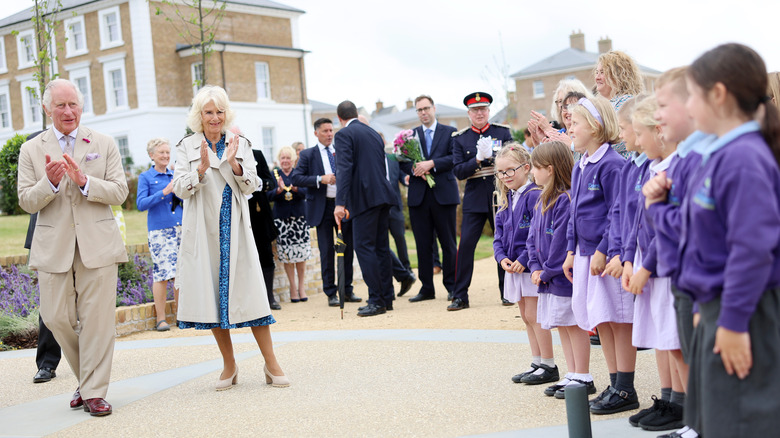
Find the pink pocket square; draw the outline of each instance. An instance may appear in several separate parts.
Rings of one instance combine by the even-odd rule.
[[[100,154],[96,153],[88,153],[85,158],[87,162],[92,161],[96,159],[100,158]]]

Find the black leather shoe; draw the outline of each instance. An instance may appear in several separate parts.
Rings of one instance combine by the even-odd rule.
[[[581,384],[585,385],[586,389],[586,394],[595,394],[596,390],[594,382],[592,381],[585,382],[585,381],[577,379],[571,379],[571,380]],[[555,391],[554,395],[556,399],[565,399],[565,386]]]
[[[412,275],[401,282],[400,292],[396,295],[400,297],[401,297],[409,291],[416,280],[416,276]]]
[[[505,306],[511,306],[515,304],[511,302],[504,298],[502,298],[502,305]]]
[[[357,315],[363,317],[370,316],[374,316],[386,313],[386,308],[371,304],[369,304],[362,309],[358,311]]]
[[[333,294],[335,295],[328,297],[328,305],[331,307],[339,307],[340,305],[340,303],[339,298],[337,294]]]
[[[435,299],[435,296],[431,295],[421,294],[423,293],[418,293],[416,296],[409,298],[409,302],[418,302],[427,300],[431,300]]]
[[[54,369],[46,368],[40,368],[34,377],[33,382],[36,383],[42,383],[47,382],[51,380],[56,377],[56,373]]]
[[[562,384],[555,384],[548,387],[544,390],[544,394],[547,396],[555,396],[556,392],[564,388],[566,384],[560,385]]]
[[[652,431],[675,430],[684,426],[683,419],[683,406],[679,404],[665,401],[662,401],[660,407],[652,413],[639,420],[638,425],[644,430]]]
[[[630,416],[628,420],[631,425],[635,427],[639,427],[639,421],[643,418],[649,415],[657,410],[661,407],[662,403],[669,403],[659,399],[654,395],[650,397],[653,401],[653,405],[651,407],[644,409],[640,411],[636,414]]]
[[[448,292],[447,300],[450,301],[452,301],[454,297],[453,298],[453,294],[452,292]]]
[[[521,382],[526,384],[533,385],[554,382],[559,380],[559,372],[557,366],[551,367],[543,364],[539,364],[537,368],[544,370],[542,374],[537,374],[536,372],[525,375],[521,380]]]
[[[353,303],[362,302],[362,298],[361,298],[357,296],[353,293],[348,295],[347,295],[345,299],[345,302],[349,302]],[[338,296],[337,298],[337,304],[338,302]]]
[[[531,366],[531,370],[516,375],[512,377],[512,381],[515,383],[521,383],[521,379],[527,375],[537,370],[539,367],[537,364],[531,363],[530,368]]]
[[[590,412],[597,415],[601,415],[612,414],[635,409],[639,407],[638,397],[635,391],[630,392],[622,391],[618,391],[614,388],[610,387],[609,392],[599,401],[590,406]]]
[[[469,308],[469,303],[466,302],[459,298],[455,298],[452,302],[447,308],[448,311],[456,311],[464,309]]]
[[[270,309],[275,310],[281,310],[281,306],[278,302],[274,301],[274,302],[269,303]]]

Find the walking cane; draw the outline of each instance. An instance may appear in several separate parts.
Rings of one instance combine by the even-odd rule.
[[[338,228],[335,247],[337,260],[338,290],[339,298],[339,304],[341,311],[341,319],[343,320],[343,312],[346,294],[346,288],[344,260],[344,255],[346,248],[346,244],[343,238],[341,223],[339,223]],[[349,219],[349,213],[346,209],[346,216],[341,220]]]

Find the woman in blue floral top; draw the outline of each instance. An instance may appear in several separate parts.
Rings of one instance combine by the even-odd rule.
[[[139,176],[136,202],[139,212],[148,210],[147,223],[149,236],[148,241],[153,263],[153,276],[154,282],[152,288],[157,319],[156,330],[165,331],[170,329],[166,319],[165,307],[166,303],[168,281],[175,278],[178,250],[181,240],[182,209],[181,200],[173,194],[173,171],[168,168],[170,160],[170,142],[164,138],[156,138],[148,141],[147,150],[154,165]],[[178,303],[178,289],[174,289],[174,298]]]

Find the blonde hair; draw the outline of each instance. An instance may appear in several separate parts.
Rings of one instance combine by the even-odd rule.
[[[666,86],[672,87],[672,91],[684,101],[688,98],[689,94],[688,92],[685,78],[687,70],[687,66],[677,67],[666,71],[656,80],[656,89]]]
[[[279,150],[276,157],[277,162],[280,162],[281,156],[285,152],[289,154],[292,161],[293,161],[293,165],[295,162],[297,157],[297,153],[293,147],[291,146],[284,146],[279,149]]]
[[[151,155],[156,149],[158,147],[164,144],[166,144],[170,146],[170,141],[166,138],[161,137],[157,138],[154,138],[148,141],[147,146],[147,152],[151,157]]]
[[[555,203],[560,195],[567,192],[571,187],[571,175],[574,164],[573,158],[569,146],[562,142],[558,141],[552,141],[540,145],[536,147],[531,155],[531,162],[534,167],[541,168],[552,166],[553,169],[550,183],[544,185],[537,204],[541,207],[542,214],[546,212],[555,205]]]
[[[780,72],[772,72],[768,74],[768,89],[767,94],[770,99],[774,99],[773,103],[777,106],[780,106]]]
[[[603,120],[603,124],[598,121],[584,106],[577,104],[571,111],[586,119],[593,132],[595,139],[600,143],[607,143],[614,144],[619,142],[619,127],[616,114],[614,109],[609,101],[603,97],[596,96],[588,100],[590,100]]]
[[[561,112],[562,107],[557,106],[555,101],[558,97],[558,93],[562,94],[562,99],[565,99],[566,95],[572,92],[578,92],[590,98],[591,94],[580,80],[576,79],[564,79],[559,81],[558,85],[553,94],[553,100],[550,112],[551,121],[553,116],[554,116],[557,121],[563,125],[563,118]]]
[[[631,122],[634,109],[637,103],[649,95],[642,93],[631,98],[625,101],[617,111],[618,120],[622,120],[626,121]]]
[[[218,110],[225,112],[225,122],[223,126],[223,134],[234,122],[235,114],[230,107],[230,103],[227,94],[224,89],[218,86],[208,85],[200,89],[197,94],[193,97],[192,104],[187,119],[187,125],[194,132],[199,133],[203,133],[203,121],[201,113],[204,106],[213,101]]]
[[[637,64],[630,56],[623,52],[619,51],[610,51],[599,56],[596,68],[601,65],[607,85],[611,88],[612,96],[603,96],[610,99],[616,96],[629,95],[636,95],[644,91],[644,85],[642,79],[641,72]]]
[[[654,95],[651,95],[646,97],[637,103],[636,104],[632,116],[632,121],[648,127],[654,127],[658,125],[658,121],[655,119],[654,115],[658,107],[657,101]]]
[[[495,159],[502,158],[506,158],[513,160],[521,165],[530,164],[530,155],[523,146],[516,142],[509,142],[502,147],[496,155]],[[508,208],[508,204],[507,193],[509,189],[497,174],[495,178],[495,185],[499,195],[497,200],[498,204],[498,212],[502,211]]]

